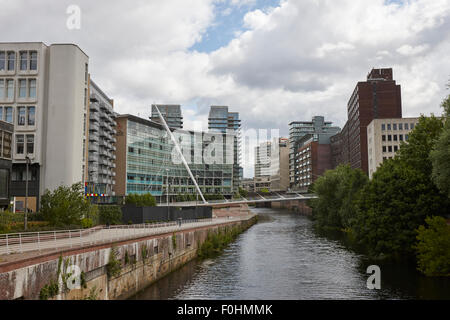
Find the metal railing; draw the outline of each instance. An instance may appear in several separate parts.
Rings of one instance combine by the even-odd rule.
[[[89,229],[67,230],[36,232],[18,233],[6,234],[0,235],[0,255],[54,249],[84,247],[88,246],[144,237],[197,227],[223,223],[243,219],[243,217],[231,217],[227,218],[215,218],[184,220],[162,223],[151,223],[128,225],[102,226]],[[248,216],[244,218],[248,219]]]

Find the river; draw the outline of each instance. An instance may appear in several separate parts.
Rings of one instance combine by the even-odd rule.
[[[367,280],[370,275],[366,274],[367,267],[376,263],[368,261],[364,256],[356,253],[345,246],[341,241],[319,236],[313,230],[311,220],[305,217],[282,209],[252,209],[261,216],[260,222],[242,234],[218,258],[202,261],[194,260],[137,294],[131,299],[144,300],[188,299],[275,300],[351,299],[450,299],[450,278],[427,278],[420,275],[413,266],[379,263],[381,274],[381,290],[371,290],[367,288]]]

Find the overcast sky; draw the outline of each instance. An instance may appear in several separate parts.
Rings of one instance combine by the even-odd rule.
[[[346,104],[357,82],[364,80],[372,67],[393,67],[395,80],[402,86],[403,116],[415,116],[441,113],[440,102],[449,92],[446,88],[450,75],[450,0],[411,0],[407,1],[361,0],[143,0],[114,1],[110,0],[0,0],[0,41],[41,41],[47,44],[58,43],[76,43],[90,58],[90,72],[93,79],[115,102],[116,112],[149,117],[151,103],[173,103],[182,105],[186,129],[194,128],[195,122],[200,121],[207,126],[207,115],[210,105],[228,105],[231,111],[239,112],[245,128],[280,129],[282,135],[288,135],[288,123],[294,120],[309,120],[315,115],[323,115],[341,128],[347,119]],[[71,4],[78,5],[81,10],[81,29],[69,30],[66,26],[68,15],[66,11]]]

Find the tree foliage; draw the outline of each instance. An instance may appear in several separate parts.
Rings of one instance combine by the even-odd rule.
[[[117,225],[122,223],[122,212],[120,207],[115,205],[103,205],[99,206],[99,222],[100,224],[109,225]]]
[[[441,105],[444,109],[445,124],[441,134],[436,141],[433,149],[430,154],[432,165],[432,177],[434,182],[441,192],[445,193],[450,199],[450,94]]]
[[[415,230],[424,223],[427,216],[435,215],[444,216],[450,209],[450,200],[441,194],[431,179],[432,165],[429,155],[442,130],[442,122],[433,116],[426,118],[422,116],[414,130],[410,134],[409,142],[402,145],[395,159],[386,161],[378,168],[369,184],[364,188],[357,204],[358,209],[355,222],[352,227],[356,239],[361,243],[373,254],[384,254],[392,256],[410,256],[414,253],[413,248],[415,241]]]
[[[428,276],[450,276],[450,227],[444,218],[440,217],[428,217],[426,220],[428,227],[420,226],[417,231],[417,238],[418,242],[416,248],[417,252],[418,268],[423,273]]]
[[[125,201],[126,204],[133,204],[139,207],[151,207],[156,206],[156,202],[155,198],[150,194],[152,193],[140,194],[142,195],[133,193],[126,196]]]
[[[319,227],[344,228],[349,227],[355,211],[355,201],[361,188],[368,183],[368,179],[364,172],[358,169],[354,170],[348,165],[339,165],[336,169],[326,171],[324,175],[316,180],[313,186],[312,191],[319,197],[308,202],[313,210],[313,217]]]
[[[82,218],[87,218],[93,215],[92,211],[96,210],[84,196],[84,188],[80,182],[69,187],[67,186],[61,186],[53,191],[46,190],[41,200],[41,212],[45,220],[54,226],[75,225],[81,225]]]

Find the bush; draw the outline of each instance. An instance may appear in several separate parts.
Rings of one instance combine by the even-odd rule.
[[[109,225],[115,225],[122,224],[122,212],[119,206],[113,205],[101,205],[103,206],[98,206],[99,215],[99,222],[100,224]]]
[[[54,226],[71,225],[81,225],[81,220],[89,215],[91,208],[91,204],[84,196],[84,190],[81,183],[77,183],[70,187],[62,186],[53,191],[46,190],[41,201],[41,212],[45,220]]]
[[[91,228],[93,227],[93,223],[92,219],[88,218],[83,218],[81,222],[82,226],[82,228]]]
[[[149,193],[148,193],[140,195],[138,194],[130,194],[126,196],[125,201],[126,204],[131,204],[135,205],[139,207],[151,207],[156,206],[156,201],[154,197]]]
[[[448,226],[445,219],[441,217],[436,216],[431,218],[430,217],[426,218],[427,228],[423,225],[418,228],[417,233],[417,238],[418,242],[415,248],[417,252],[418,268],[421,272],[428,276],[450,276],[450,226]]]

